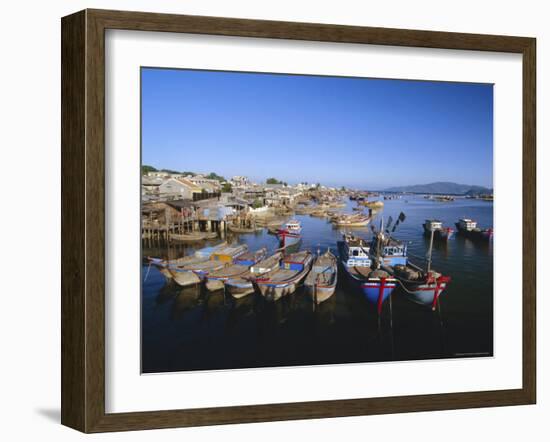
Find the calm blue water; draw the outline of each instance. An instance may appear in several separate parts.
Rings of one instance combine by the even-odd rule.
[[[183,289],[172,283],[166,283],[164,277],[154,268],[143,267],[142,308],[142,371],[148,373],[157,372],[364,362],[479,356],[493,356],[493,256],[491,244],[480,244],[457,236],[445,244],[434,242],[432,268],[452,277],[452,281],[442,296],[440,314],[410,302],[398,289],[393,293],[391,313],[387,302],[380,321],[372,306],[368,305],[358,290],[348,284],[345,273],[340,271],[336,294],[316,309],[302,289],[276,303],[269,304],[253,294],[237,302],[220,292],[210,293],[195,287]],[[384,201],[384,209],[376,214],[377,227],[381,216],[386,220],[391,215],[395,220],[402,210],[407,218],[396,230],[395,237],[409,242],[409,254],[415,262],[423,264],[430,240],[423,235],[422,223],[428,218],[437,218],[452,228],[457,219],[466,216],[477,220],[480,227],[493,227],[493,203],[462,199],[447,203],[433,201],[414,196],[405,196],[401,199]],[[341,239],[342,231],[335,229],[326,219],[297,215],[303,226],[302,248],[313,250],[329,248],[336,254],[336,241]],[[278,247],[277,238],[264,232],[253,235],[238,235],[233,238],[253,249],[265,246],[272,250]],[[173,248],[169,249],[143,249],[144,255],[177,256],[190,253],[192,248]],[[358,236],[371,237],[370,229],[353,229]],[[345,211],[350,212],[355,203],[350,201]]]

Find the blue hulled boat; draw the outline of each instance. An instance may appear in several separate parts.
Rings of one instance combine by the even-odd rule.
[[[441,274],[431,269],[431,258],[433,239],[436,231],[431,231],[431,238],[427,270],[419,266],[412,263],[407,256],[407,246],[403,242],[391,237],[378,236],[373,247],[380,247],[380,256],[383,263],[381,267],[398,280],[402,286],[405,294],[407,298],[416,303],[429,306],[434,310],[436,308],[439,297],[445,289],[450,281],[450,277]]]
[[[364,239],[349,234],[345,234],[342,241],[338,242],[340,258],[341,263],[352,282],[359,286],[368,302],[376,306],[378,314],[380,314],[384,302],[391,294],[396,287],[396,279],[386,271],[378,267],[379,261],[371,258],[370,247]]]

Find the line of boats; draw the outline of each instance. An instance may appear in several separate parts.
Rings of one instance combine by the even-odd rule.
[[[149,258],[150,264],[155,266],[169,279],[181,286],[186,286],[203,283],[209,291],[225,289],[235,300],[257,292],[268,301],[276,301],[295,292],[298,286],[304,285],[306,292],[317,305],[324,302],[334,294],[338,280],[338,264],[342,267],[349,281],[358,288],[368,302],[373,305],[380,315],[384,304],[398,286],[402,287],[405,296],[412,301],[435,309],[451,278],[431,268],[431,251],[436,232],[447,232],[442,226],[432,222],[429,226],[431,238],[429,255],[426,268],[412,262],[407,255],[407,244],[392,236],[397,226],[406,218],[402,212],[391,230],[391,216],[385,230],[382,223],[378,230],[372,225],[373,238],[369,241],[346,232],[337,244],[339,258],[328,249],[324,254],[319,251],[315,254],[307,250],[289,252],[300,244],[302,231],[301,223],[296,220],[289,221],[275,232],[282,246],[270,255],[265,247],[251,252],[245,244],[231,245],[225,242],[197,250],[193,255],[182,258],[168,260],[157,258]]]
[[[475,220],[468,218],[461,218],[455,224],[457,233],[472,240],[483,241],[487,242],[492,240],[494,232],[492,228],[488,228],[482,229],[477,227],[477,223]],[[447,241],[453,237],[455,233],[454,229],[450,227],[445,227],[441,221],[436,219],[427,219],[423,225],[425,235],[429,235],[434,234],[434,239],[443,242]]]

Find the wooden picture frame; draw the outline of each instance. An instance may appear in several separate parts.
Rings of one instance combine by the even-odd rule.
[[[535,283],[536,279],[536,102],[535,39],[531,38],[301,23],[99,10],[85,10],[62,18],[62,406],[61,419],[63,424],[84,432],[98,432],[316,418],[528,404],[536,403]],[[315,41],[516,53],[523,56],[523,249],[523,386],[519,389],[291,403],[109,414],[105,412],[105,160],[105,29],[152,31]]]

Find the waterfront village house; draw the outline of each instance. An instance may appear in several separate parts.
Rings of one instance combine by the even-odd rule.
[[[159,188],[163,181],[162,179],[148,176],[142,176],[142,196],[148,196],[155,197],[159,195]]]
[[[289,186],[275,185],[265,185],[266,190],[265,197],[266,204],[273,206],[287,206],[295,204],[297,198],[304,194],[301,189],[295,188]]]
[[[178,178],[183,177],[185,176],[179,173],[175,173],[163,171],[149,171],[148,173],[147,171],[147,176],[151,178],[161,178],[165,179],[172,178]]]
[[[189,181],[202,188],[209,193],[213,193],[218,192],[221,188],[220,182],[217,180],[206,178],[201,175],[192,176],[186,177]]]
[[[202,194],[202,188],[196,185],[196,184],[185,178],[170,178],[162,183],[159,187],[159,194],[164,197],[193,200],[194,198],[194,194]]]
[[[192,216],[197,212],[194,203],[189,200],[174,200],[172,201],[167,201],[151,202],[143,204],[142,209],[142,213],[143,219],[158,223],[162,225],[171,223],[177,220],[182,216],[187,217]]]
[[[232,176],[231,183],[232,185],[238,187],[243,187],[249,185],[250,183],[248,178],[244,176],[234,176],[233,178]]]

